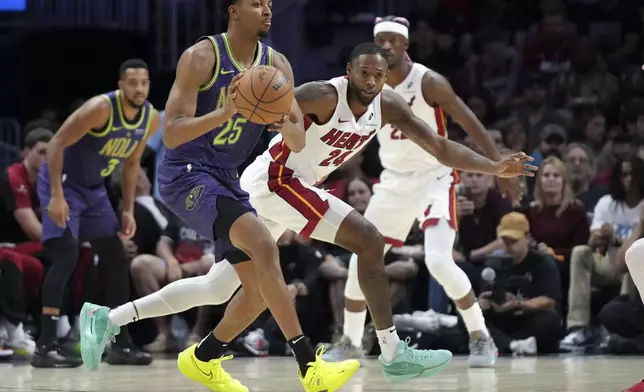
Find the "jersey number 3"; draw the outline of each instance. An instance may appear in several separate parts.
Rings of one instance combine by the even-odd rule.
[[[244,126],[247,122],[247,119],[240,117],[229,119],[227,123],[214,139],[213,141],[213,145],[228,145],[235,144],[239,139]]]
[[[102,177],[106,177],[112,174],[115,169],[116,169],[120,162],[120,160],[118,159],[110,159],[107,163],[107,167],[106,167],[99,172]]]
[[[334,149],[329,155],[329,157],[320,162],[319,166],[323,166],[326,167],[331,165],[336,167],[341,165],[352,152],[353,151],[345,151],[343,154],[343,151],[339,149]]]

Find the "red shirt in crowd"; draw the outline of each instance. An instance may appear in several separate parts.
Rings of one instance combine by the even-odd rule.
[[[8,167],[1,177],[0,182],[0,219],[3,221],[0,229],[0,242],[20,243],[30,240],[14,217],[14,212],[20,209],[27,208],[32,208],[40,220],[41,214],[39,201],[35,187],[31,185],[26,167],[24,166],[23,162],[17,162]]]

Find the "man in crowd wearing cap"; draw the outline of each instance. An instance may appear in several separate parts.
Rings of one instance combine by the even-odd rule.
[[[542,161],[547,157],[551,155],[555,155],[561,158],[566,151],[567,135],[565,129],[560,125],[552,123],[544,126],[540,133],[540,140],[536,151],[531,155],[533,156],[535,165],[540,166]]]
[[[523,213],[511,212],[503,217],[498,228],[498,235],[503,242],[508,258],[504,264],[502,255],[496,259],[501,262],[492,263],[489,259],[488,264],[494,267],[484,270],[483,277],[491,284],[490,291],[483,292],[480,296],[479,303],[485,314],[489,329],[501,353],[510,353],[528,355],[553,352],[557,349],[557,344],[562,332],[562,319],[558,312],[559,302],[562,298],[559,272],[555,260],[550,256],[530,248],[529,222]],[[505,296],[497,294],[504,292]]]

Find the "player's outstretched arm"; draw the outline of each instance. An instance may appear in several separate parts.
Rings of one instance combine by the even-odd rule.
[[[202,41],[187,49],[183,54],[178,63],[175,79],[166,103],[165,114],[165,122],[163,132],[163,142],[169,148],[173,149],[206,133],[213,129],[218,127],[228,120],[237,112],[232,102],[231,96],[242,74],[238,74],[230,84],[234,87],[229,89],[229,98],[227,104],[215,111],[199,117],[195,117],[199,89],[210,80],[216,61],[216,57],[211,45],[206,41]]]
[[[444,137],[439,136],[423,121],[413,114],[407,103],[396,93],[390,90],[382,90],[382,103],[383,123],[387,123],[398,129],[411,140],[433,156],[443,164],[460,170],[497,175],[503,177],[512,177],[522,175],[533,176],[532,171],[538,168],[522,163],[533,159],[522,153],[516,154],[500,161],[493,161],[460,144],[454,142]]]
[[[111,106],[109,102],[101,96],[96,96],[87,101],[69,116],[48,144],[47,153],[47,158],[48,170],[52,196],[63,196],[62,181],[63,153],[66,148],[74,144],[78,141],[90,130],[99,130],[106,126],[109,120],[111,111]]]
[[[456,95],[448,81],[440,74],[427,72],[424,76],[422,82],[422,88],[423,96],[426,102],[439,105],[452,118],[461,125],[466,132],[477,144],[488,158],[495,160],[499,160],[501,156],[494,142],[485,128],[476,116],[464,102]],[[503,194],[507,194],[516,200],[520,200],[522,193],[521,183],[517,178],[511,179],[503,179],[499,180],[499,186]]]
[[[298,152],[304,149],[306,138],[302,113],[296,99],[294,99],[287,119],[279,123],[275,124],[272,128],[279,131],[282,135],[284,141],[291,151]],[[274,50],[274,58],[273,65],[282,72],[294,88],[295,82],[294,76],[291,65],[284,55]]]

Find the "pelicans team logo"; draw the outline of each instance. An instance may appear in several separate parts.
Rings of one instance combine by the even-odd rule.
[[[202,196],[205,189],[205,185],[199,185],[190,190],[189,194],[186,198],[186,210],[188,211],[192,211],[197,205],[199,201]]]

